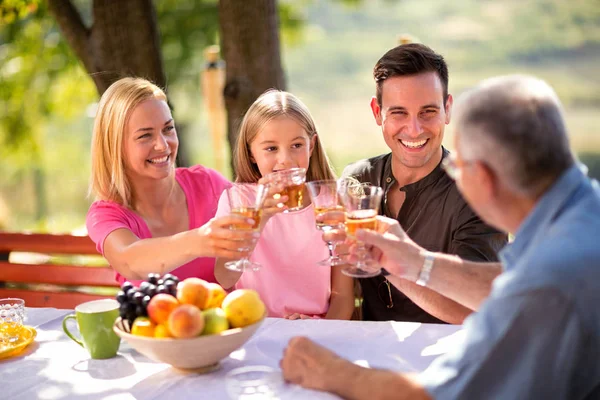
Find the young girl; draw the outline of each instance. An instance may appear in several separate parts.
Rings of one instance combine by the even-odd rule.
[[[189,168],[176,168],[175,163],[178,147],[178,138],[164,92],[149,81],[137,78],[123,78],[110,86],[101,98],[95,121],[92,142],[92,170],[90,188],[97,200],[91,205],[86,220],[89,236],[96,244],[98,250],[115,269],[118,281],[146,279],[148,273],[164,274],[170,271],[179,278],[198,277],[214,282],[214,257],[238,257],[244,255],[241,243],[252,245],[255,239],[250,232],[232,231],[227,228],[234,222],[240,222],[240,218],[226,217],[212,220],[216,211],[218,198],[230,183],[217,172],[199,165]],[[242,217],[240,223],[248,223]]]
[[[342,274],[339,267],[318,267],[317,262],[327,257],[328,252],[321,233],[316,227],[314,210],[306,191],[303,197],[306,201],[302,210],[282,214],[280,209],[266,205],[263,211],[260,237],[250,259],[261,264],[262,268],[258,271],[234,272],[223,267],[226,260],[218,258],[215,268],[215,276],[222,287],[251,288],[257,290],[264,302],[271,317],[349,319],[354,309],[353,280]],[[318,136],[314,122],[307,108],[298,98],[287,92],[271,90],[261,95],[248,110],[242,122],[234,156],[237,182],[256,183],[263,177],[273,172],[295,168],[306,168],[306,181],[336,179]],[[216,216],[229,215],[230,209],[226,193],[222,193]],[[285,202],[285,197],[275,201],[271,199],[270,204]]]

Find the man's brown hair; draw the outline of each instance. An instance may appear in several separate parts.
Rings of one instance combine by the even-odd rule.
[[[399,76],[407,76],[430,72],[436,72],[443,86],[444,105],[448,97],[448,70],[447,65],[443,57],[435,52],[429,47],[419,43],[409,43],[400,45],[390,50],[381,57],[374,67],[373,74],[376,84],[376,98],[380,107],[382,104],[382,87],[385,80],[392,77]]]

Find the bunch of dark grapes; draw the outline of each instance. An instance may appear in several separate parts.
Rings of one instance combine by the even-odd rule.
[[[123,320],[128,320],[130,327],[137,317],[147,317],[147,307],[152,297],[157,294],[162,293],[169,294],[176,297],[176,290],[179,279],[175,276],[171,274],[166,274],[161,278],[159,274],[150,273],[147,280],[141,283],[139,287],[135,287],[132,283],[126,281],[121,285],[121,289],[117,294],[116,298],[120,305],[120,315]]]

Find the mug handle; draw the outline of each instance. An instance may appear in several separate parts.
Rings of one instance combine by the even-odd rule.
[[[77,343],[82,347],[84,347],[84,344],[79,340],[74,337],[68,329],[66,324],[67,320],[72,319],[76,320],[76,316],[74,315],[69,315],[64,318],[62,324],[63,329],[67,336],[71,339]]]

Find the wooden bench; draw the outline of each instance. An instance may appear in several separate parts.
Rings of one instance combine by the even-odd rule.
[[[9,233],[0,231],[0,298],[11,297],[16,297],[24,299],[27,307],[50,307],[68,309],[72,309],[77,305],[87,301],[105,298],[113,296],[82,292],[82,287],[107,288],[114,289],[103,292],[114,292],[118,287],[113,270],[107,266],[52,264],[48,263],[46,257],[44,261],[27,264],[9,261],[9,253],[16,252],[36,253],[48,255],[98,255],[94,244],[88,236],[80,237],[69,235]]]

